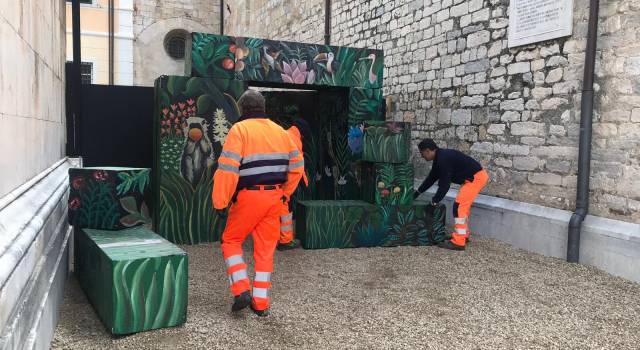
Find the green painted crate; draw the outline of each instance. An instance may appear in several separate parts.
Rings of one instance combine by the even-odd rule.
[[[86,228],[112,230],[118,230],[144,224],[151,225],[151,218],[149,204],[151,200],[150,186],[151,170],[147,168],[100,167],[89,167],[85,168],[69,168],[69,177],[70,191],[68,205],[68,217],[69,223],[77,228]]]
[[[405,163],[409,161],[410,155],[411,123],[396,122],[366,121],[364,125],[364,140],[362,160],[371,162],[394,163]]]
[[[446,209],[443,204],[434,208],[425,202],[417,201],[413,204],[405,206],[393,205],[377,206],[363,201],[299,201],[296,216],[296,236],[301,240],[304,249],[343,248],[412,245],[432,245],[442,241],[445,234],[445,217]]]
[[[182,325],[186,320],[188,285],[188,257],[184,251],[143,226],[119,231],[111,231],[87,229],[76,229],[78,239],[76,273],[81,286],[95,309],[99,317],[112,334],[127,334],[161,328]]]
[[[414,179],[413,166],[411,163],[398,164],[388,163],[364,163],[362,175],[363,200],[378,205],[412,205],[414,195],[413,183]]]

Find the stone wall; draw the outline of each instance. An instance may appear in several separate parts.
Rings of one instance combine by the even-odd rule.
[[[489,170],[492,180],[485,192],[491,195],[563,209],[573,209],[575,199],[581,91],[589,0],[574,0],[573,36],[511,49],[507,48],[508,0],[446,0],[392,1],[372,0],[368,1],[334,1],[332,9],[332,44],[385,49],[384,91],[387,101],[387,118],[413,122],[414,147],[423,137],[434,137],[441,146],[456,148],[474,155]],[[622,1],[601,1],[596,73],[591,208],[591,214],[640,223],[640,73],[640,45],[637,41],[640,30],[640,0]],[[278,29],[276,20],[270,28],[256,19],[243,24],[246,33],[272,39],[295,40],[300,38],[299,25],[285,23]],[[255,14],[249,18],[279,18],[281,10],[269,5],[288,1],[270,1],[259,9],[251,3],[249,7]],[[304,28],[314,29],[316,34],[307,37],[321,38],[323,33],[323,11],[308,13]],[[428,169],[415,151],[418,177],[424,176]],[[305,7],[322,7],[323,1],[306,1]]]
[[[152,86],[155,79],[162,75],[184,75],[185,59],[174,59],[167,54],[164,48],[164,40],[166,35],[173,30],[183,30],[187,33],[195,31],[199,32],[218,33],[220,16],[218,0],[134,0],[133,23],[134,47],[134,85]]]
[[[0,109],[0,198],[56,162],[64,156],[65,138],[65,109],[64,105],[65,77],[65,0],[17,1],[3,1],[0,6]]]
[[[239,36],[277,39],[310,43],[324,43],[324,1],[312,0],[238,0],[236,1],[227,1],[225,6],[229,5],[230,13],[225,11],[225,32],[230,35]]]

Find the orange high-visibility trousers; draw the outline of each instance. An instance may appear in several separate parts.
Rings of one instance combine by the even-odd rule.
[[[478,194],[479,194],[489,180],[488,173],[484,169],[474,174],[474,181],[466,181],[461,187],[454,203],[454,214],[455,220],[454,231],[452,234],[451,242],[459,246],[465,246],[467,238],[469,234],[468,224],[471,207]]]
[[[280,215],[280,229],[279,244],[287,244],[294,240],[293,223],[293,215],[289,209],[289,202],[282,204]]]
[[[221,246],[227,269],[232,295],[237,296],[251,289],[247,271],[247,266],[243,258],[242,244],[250,233],[252,233],[254,245],[255,275],[252,292],[252,303],[255,310],[264,310],[269,308],[269,290],[271,286],[271,274],[273,270],[273,257],[279,236],[280,226],[280,213],[282,205],[283,190],[279,185],[277,189],[242,190],[238,193],[237,200],[231,207],[225,229],[223,233]]]

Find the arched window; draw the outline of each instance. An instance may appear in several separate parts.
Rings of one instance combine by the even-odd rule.
[[[187,31],[181,29],[177,29],[169,32],[165,37],[164,42],[164,46],[165,50],[169,56],[175,59],[184,59],[185,55],[186,45],[186,40],[188,33]]]

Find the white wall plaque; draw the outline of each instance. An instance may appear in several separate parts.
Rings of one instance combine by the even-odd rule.
[[[514,47],[570,35],[572,35],[573,0],[511,0],[509,12],[508,47]]]

